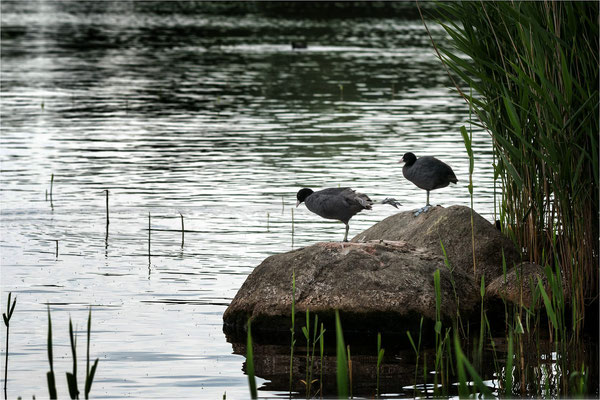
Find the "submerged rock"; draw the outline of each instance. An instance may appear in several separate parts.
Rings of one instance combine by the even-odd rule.
[[[432,207],[427,213],[422,213],[415,217],[413,211],[402,212],[391,216],[352,238],[352,242],[368,241],[378,239],[397,241],[405,241],[413,245],[427,249],[433,255],[444,256],[440,242],[442,242],[451,265],[456,270],[460,270],[472,276],[474,272],[473,263],[473,245],[471,221],[471,208],[457,205],[446,208],[440,206]],[[514,244],[489,222],[473,211],[473,225],[476,269],[475,277],[478,282],[484,272],[486,281],[490,281],[494,278],[503,274],[502,259],[502,251],[505,257],[508,268],[520,263],[520,255]]]
[[[407,329],[418,326],[422,315],[427,320],[435,320],[435,303],[434,272],[440,269],[441,297],[441,316],[447,321],[459,311],[463,315],[468,314],[479,302],[479,293],[470,275],[461,270],[456,270],[451,274],[440,256],[403,241],[376,240],[363,243],[342,243],[332,242],[320,243],[301,249],[268,257],[251,273],[223,315],[226,333],[234,334],[243,331],[248,318],[252,318],[252,333],[275,334],[279,332],[289,336],[292,302],[292,276],[295,272],[295,310],[301,316],[307,309],[319,315],[320,321],[329,322],[328,329],[333,329],[331,322],[335,309],[339,310],[343,317],[344,332],[385,331],[404,335]]]

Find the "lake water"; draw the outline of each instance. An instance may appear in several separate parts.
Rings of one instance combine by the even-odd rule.
[[[350,186],[378,200],[392,196],[402,202],[401,210],[415,209],[425,204],[425,193],[404,179],[398,162],[404,152],[436,156],[453,166],[459,185],[432,192],[432,204],[469,205],[467,155],[458,129],[468,120],[468,107],[451,89],[451,82],[435,56],[421,21],[396,18],[360,19],[292,19],[252,16],[217,16],[182,12],[152,13],[130,3],[98,3],[88,12],[91,3],[2,1],[1,108],[1,297],[4,310],[8,291],[18,298],[11,322],[8,397],[47,396],[47,303],[52,313],[55,370],[60,398],[68,395],[64,373],[72,369],[68,330],[69,317],[77,327],[80,389],[85,375],[85,333],[88,310],[92,306],[91,357],[100,359],[91,393],[93,397],[198,398],[247,398],[247,379],[242,369],[245,358],[235,353],[222,332],[222,313],[248,275],[266,256],[323,241],[340,241],[345,229],[339,222],[322,220],[302,206],[294,209],[297,189]],[[492,143],[485,132],[474,131],[475,169],[475,211],[493,220]],[[355,216],[350,223],[350,237],[398,211],[386,204]],[[283,394],[259,378],[260,396]],[[110,191],[110,226],[106,227],[105,189]],[[308,49],[292,50],[291,41],[305,38]],[[148,257],[148,213],[151,217],[151,252]],[[189,232],[182,238],[180,213]],[[431,24],[434,36],[441,37],[440,29]],[[48,195],[53,173],[52,200]]]

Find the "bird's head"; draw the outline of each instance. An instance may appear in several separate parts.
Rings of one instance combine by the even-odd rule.
[[[412,165],[417,159],[415,155],[411,152],[406,152],[408,153],[405,153],[399,162],[400,163],[404,163],[408,166]]]
[[[303,188],[297,192],[297,200],[296,207],[298,207],[301,203],[305,201],[305,199],[313,193],[313,190],[312,190],[308,188]]]

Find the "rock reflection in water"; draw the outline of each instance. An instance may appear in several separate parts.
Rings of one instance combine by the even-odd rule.
[[[259,390],[284,392],[289,391],[290,347],[286,346],[253,343],[255,376],[268,380]],[[414,354],[410,351],[405,350],[383,359],[380,369],[380,392],[413,395],[402,389],[410,382],[414,382],[415,374]],[[367,349],[358,350],[351,346],[352,380],[352,394],[367,397],[374,397],[376,393],[376,376],[377,370],[376,343],[373,343],[372,355],[366,354]],[[337,394],[335,348],[326,348],[323,360],[323,396],[331,396]],[[306,388],[303,382],[306,378],[306,347],[296,346],[294,350],[293,367],[293,385],[292,389],[298,396],[305,396]],[[316,345],[313,367],[313,380],[318,380],[312,384],[311,396],[319,396],[321,364],[318,345]],[[232,343],[234,354],[246,355],[246,345],[241,343]],[[247,365],[244,361],[244,372]]]

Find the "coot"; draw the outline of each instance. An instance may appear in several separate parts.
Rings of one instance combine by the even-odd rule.
[[[314,191],[308,188],[303,188],[297,192],[297,208],[303,201],[310,211],[326,219],[334,219],[343,222],[346,226],[345,235],[343,241],[347,242],[349,227],[348,221],[356,214],[364,209],[371,210],[373,202],[367,195],[357,192],[352,189],[347,187],[342,188],[329,188],[314,192]]]
[[[418,158],[411,152],[404,154],[400,162],[404,162],[403,171],[404,177],[413,183],[418,187],[427,191],[427,201],[426,206],[419,210],[415,215],[417,215],[421,212],[426,212],[431,206],[429,203],[429,191],[445,187],[452,183],[456,184],[458,181],[451,167],[445,163],[431,156],[426,156]]]

